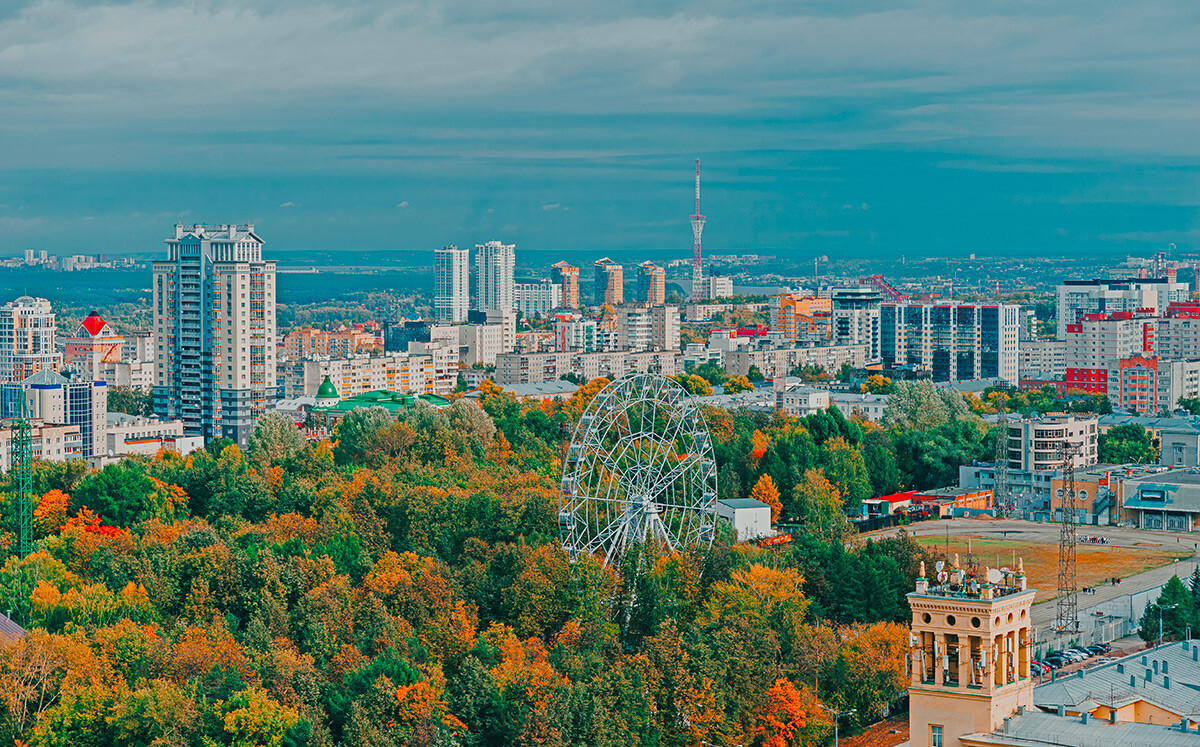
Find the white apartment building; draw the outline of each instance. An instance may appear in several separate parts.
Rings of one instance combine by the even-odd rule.
[[[409,353],[391,353],[377,357],[361,356],[337,359],[295,361],[282,364],[285,397],[291,399],[303,396],[316,396],[323,379],[328,376],[343,399],[377,390],[422,394],[426,393],[443,395],[453,391],[457,380],[458,370],[456,350],[437,343],[412,343],[413,351]]]
[[[527,318],[537,318],[547,316],[554,309],[562,307],[562,284],[546,281],[539,283],[520,283],[514,285],[514,299],[515,309],[521,313]]]
[[[617,310],[617,348],[621,350],[639,351],[651,348],[651,337],[652,323],[650,310],[644,306],[636,305],[622,305]]]
[[[430,342],[442,344],[457,351],[457,360],[468,367],[478,364],[486,366],[494,365],[497,356],[505,351],[504,346],[505,329],[503,324],[469,324],[454,326],[430,326]]]
[[[1119,279],[1069,280],[1057,286],[1057,339],[1065,339],[1068,325],[1078,323],[1086,314],[1148,311],[1152,313],[1162,313],[1170,303],[1189,300],[1190,292],[1187,283],[1171,282],[1165,278],[1141,279]]]
[[[726,298],[733,296],[733,280],[730,276],[703,275],[695,279],[693,285],[692,300],[695,301],[711,299]]]
[[[1167,309],[1161,318],[1154,319],[1153,353],[1161,358],[1176,359],[1200,359],[1200,304],[1192,303],[1180,304]]]
[[[481,245],[476,245],[476,301],[475,308],[481,311],[489,311],[493,310],[510,311],[514,309],[514,300],[515,245],[505,245],[498,241],[490,241]]]
[[[798,417],[805,417],[827,409],[830,405],[830,393],[826,390],[801,385],[791,387],[783,392],[781,406],[784,411],[790,415]]]
[[[61,368],[62,356],[57,349],[55,315],[48,300],[25,295],[0,307],[0,382],[19,382],[44,369],[56,372]]]
[[[1076,467],[1086,467],[1097,463],[1098,418],[1060,415],[1056,416],[1047,415],[1042,417],[1019,420],[1010,420],[1008,426],[1008,464],[1011,469],[1038,472],[1061,468],[1064,460],[1059,447],[1065,443],[1073,450],[1072,465]]]
[[[856,368],[861,368],[866,364],[868,349],[867,345],[830,345],[824,346],[781,348],[738,348],[724,353],[725,372],[731,376],[748,376],[752,365],[767,377],[779,375],[785,376],[799,366],[816,365],[831,373],[837,372],[845,362]]]
[[[881,330],[880,357],[885,370],[912,369],[929,372],[934,382],[968,381],[999,378],[1014,384],[1019,380],[1018,365],[1020,306],[1007,304],[916,303],[883,303],[880,308]]]
[[[152,330],[140,329],[124,333],[121,351],[121,360],[127,362],[149,362],[154,360],[154,334]]]
[[[1028,378],[1036,376],[1044,376],[1054,378],[1060,378],[1065,375],[1066,367],[1066,354],[1067,342],[1063,340],[1021,340],[1019,354],[1019,378]]]
[[[681,348],[680,323],[680,312],[679,307],[671,305],[651,306],[651,339],[650,343],[652,348],[670,351],[677,351]]]
[[[203,446],[203,440],[197,436],[185,436],[183,423],[179,421],[161,421],[155,418],[140,417],[121,413],[108,413],[105,456],[114,459],[131,455],[142,455],[153,456],[161,449],[173,450],[183,455]]]
[[[882,420],[890,399],[890,395],[879,395],[866,393],[830,391],[830,404],[838,408],[847,419],[857,416],[871,422],[878,422]]]
[[[556,320],[554,329],[555,343],[555,349],[561,351],[573,351],[592,352],[597,350],[602,346],[597,321],[590,318],[582,318],[570,319],[561,317]]]
[[[34,420],[31,429],[33,458],[54,462],[59,462],[83,458],[82,439],[77,425],[45,423],[39,420]],[[9,465],[12,461],[12,444],[13,432],[10,426],[0,426],[0,464]]]
[[[187,435],[201,435],[207,440],[226,436],[245,449],[257,418],[273,403],[276,390],[276,362],[275,261],[262,259],[263,240],[255,234],[254,225],[175,225],[174,235],[166,240],[167,258],[153,264],[155,359],[154,397],[156,414],[163,420],[182,420]]]
[[[497,360],[494,382],[502,386],[556,381],[568,373],[576,374],[588,381],[602,376],[611,379],[631,373],[651,371],[674,377],[680,372],[679,352],[675,351],[615,351],[603,352],[553,351],[536,353],[515,353],[500,355]]]
[[[867,345],[869,349],[868,356],[871,363],[880,359],[880,308],[883,301],[882,295],[871,287],[857,287],[834,290],[831,295],[832,308],[831,312],[834,342],[842,345]]]
[[[470,284],[468,267],[469,263],[469,248],[460,249],[453,245],[448,245],[434,251],[435,292],[434,297],[434,314],[437,322],[447,324],[458,324],[466,321],[469,308]]]

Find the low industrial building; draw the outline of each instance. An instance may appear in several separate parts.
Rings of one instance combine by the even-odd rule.
[[[771,507],[766,504],[754,499],[722,499],[717,502],[717,514],[731,524],[736,531],[739,543],[770,536],[774,534],[771,525]]]
[[[1122,486],[1122,517],[1139,528],[1190,532],[1200,527],[1200,471],[1193,469],[1175,470],[1125,479]]]
[[[182,421],[163,421],[158,419],[135,416],[117,412],[111,412],[107,414],[106,457],[117,458],[134,455],[154,455],[164,448],[185,455],[204,445],[202,436],[185,436]]]

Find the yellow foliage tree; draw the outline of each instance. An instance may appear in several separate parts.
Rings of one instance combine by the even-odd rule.
[[[765,473],[759,478],[750,494],[750,498],[761,502],[771,507],[772,522],[778,522],[782,509],[779,492],[772,478]]]
[[[67,512],[70,495],[58,489],[51,489],[42,496],[34,512],[34,521],[39,531],[45,534],[52,534],[60,530],[66,522]]]

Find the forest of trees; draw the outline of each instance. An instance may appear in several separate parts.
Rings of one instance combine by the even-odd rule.
[[[848,420],[834,409],[805,418],[708,409],[723,497],[764,496],[794,529],[795,544],[769,549],[737,543],[724,525],[707,553],[640,558],[638,574],[566,558],[556,538],[559,463],[572,426],[606,381],[597,379],[566,401],[526,404],[484,383],[479,407],[463,399],[441,413],[423,406],[395,417],[380,408],[354,410],[340,422],[334,442],[304,443],[290,423],[272,414],[262,418],[246,453],[224,440],[185,457],[166,452],[89,471],[79,462],[35,464],[37,551],[0,569],[0,603],[29,633],[0,647],[0,741],[35,745],[577,745],[822,744],[833,728],[819,703],[859,713],[844,728],[882,716],[906,690],[907,604],[920,560],[934,560],[907,536],[863,543],[848,528],[844,509],[873,494],[952,483],[958,464],[990,453],[989,432],[959,396],[901,381],[884,425]],[[4,550],[12,550],[14,521],[11,492],[3,483]]]

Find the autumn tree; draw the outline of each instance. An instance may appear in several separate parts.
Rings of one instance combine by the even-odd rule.
[[[759,501],[771,507],[771,515],[773,524],[779,520],[782,509],[779,492],[773,480],[770,475],[764,474],[759,478],[751,492],[750,499]]]
[[[817,704],[815,696],[805,687],[797,688],[787,678],[779,678],[767,692],[763,712],[759,717],[759,733],[764,747],[794,747],[799,745],[819,743],[829,730],[828,721]]]
[[[830,482],[821,470],[811,469],[805,472],[803,477],[793,489],[793,500],[798,512],[798,517],[802,523],[806,525],[806,530],[821,537],[836,539],[841,537],[847,529],[847,520],[843,512],[843,503],[842,494],[838,487]]]

